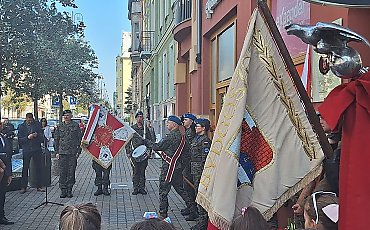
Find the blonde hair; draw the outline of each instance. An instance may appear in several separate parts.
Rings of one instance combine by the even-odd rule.
[[[101,230],[101,216],[95,205],[91,203],[87,203],[85,204],[71,205],[64,208],[60,215],[60,221],[59,230]]]

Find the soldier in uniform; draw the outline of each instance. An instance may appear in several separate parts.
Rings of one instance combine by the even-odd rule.
[[[179,132],[179,127],[182,123],[180,118],[170,115],[166,125],[169,132],[160,142],[156,143],[149,141],[145,140],[145,144],[146,146],[158,151],[162,151],[161,155],[162,159],[162,163],[160,177],[159,192],[160,202],[159,213],[162,218],[166,218],[168,215],[168,194],[172,185],[176,191],[182,198],[191,212],[189,218],[196,218],[196,204],[190,197],[186,191],[183,187],[183,179],[181,162],[180,157],[185,144],[185,137]]]
[[[145,171],[148,164],[148,158],[147,158],[140,162],[137,162],[132,156],[133,151],[139,146],[145,144],[143,139],[144,135],[144,125],[143,123],[144,119],[142,111],[138,111],[135,116],[137,123],[131,126],[136,132],[130,141],[126,146],[126,154],[130,159],[132,167],[133,173],[133,177],[132,179],[134,192],[133,190],[132,195],[136,195],[140,193],[146,196],[147,192],[145,189]],[[147,127],[145,129],[145,138],[152,141],[152,137]]]
[[[197,119],[195,127],[196,131],[196,136],[193,140],[191,146],[191,173],[193,177],[194,185],[197,194],[202,173],[207,156],[211,145],[211,141],[208,137],[208,132],[210,128],[210,121],[207,119]],[[198,210],[199,216],[197,219],[197,224],[190,229],[194,230],[206,230],[208,222],[208,216],[206,211],[198,204]]]
[[[194,189],[190,184],[189,186],[189,182],[193,184],[192,176],[190,172],[190,156],[191,158],[190,146],[194,137],[195,137],[195,128],[194,121],[196,120],[196,116],[190,113],[185,113],[185,114],[181,116],[184,128],[185,128],[185,144],[183,152],[181,157],[182,159],[183,168],[184,184],[184,188],[188,193],[191,198],[191,199],[195,201],[195,193]],[[181,214],[184,215],[188,215],[190,214],[190,210],[186,208],[181,210]]]
[[[77,159],[82,150],[80,146],[82,135],[78,123],[71,121],[72,115],[71,109],[63,111],[64,122],[58,125],[55,134],[56,152],[56,156],[59,161],[60,174],[59,179],[59,186],[61,190],[61,198],[69,197],[69,198],[73,197],[72,190],[73,186],[75,183],[75,172],[77,164]]]
[[[94,170],[96,174],[95,180],[94,182],[95,184],[98,188],[96,192],[95,191],[94,196],[97,196],[103,194],[107,196],[111,195],[110,194],[108,187],[110,183],[110,173],[112,166],[111,164],[107,169],[104,168],[96,162],[97,161],[92,160],[92,167]]]

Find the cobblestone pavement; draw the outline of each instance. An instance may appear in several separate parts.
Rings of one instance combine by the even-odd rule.
[[[149,159],[149,164],[146,173],[147,180],[146,185],[148,191],[148,195],[132,195],[131,167],[127,158],[124,153],[117,157],[113,164],[111,175],[111,196],[106,196],[102,195],[95,197],[93,194],[96,189],[94,182],[95,173],[91,166],[91,158],[86,154],[82,154],[78,160],[78,164],[76,174],[76,184],[73,189],[74,198],[59,198],[60,192],[58,185],[58,177],[52,175],[52,180],[51,185],[48,189],[48,201],[62,203],[65,205],[90,202],[96,204],[102,216],[102,229],[130,229],[133,223],[142,220],[143,213],[146,211],[158,211],[159,205],[158,182],[161,159]],[[60,213],[64,207],[59,205],[49,204],[44,205],[37,209],[33,209],[45,200],[45,193],[37,192],[35,188],[30,188],[27,193],[21,194],[17,191],[8,192],[6,196],[5,213],[9,220],[17,222],[11,226],[6,226],[0,225],[0,229],[8,230],[19,229],[36,230],[47,229],[58,229],[58,222]],[[169,216],[177,229],[188,229],[196,222],[187,222],[181,214],[180,210],[185,207],[183,201],[179,195],[172,189],[169,195]]]

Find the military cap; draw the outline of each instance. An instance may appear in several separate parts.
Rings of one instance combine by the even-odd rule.
[[[190,113],[186,113],[182,115],[183,120],[184,118],[188,118],[194,121],[197,119],[195,115]]]
[[[64,116],[64,115],[68,114],[72,114],[72,111],[68,109],[66,110],[64,110],[62,115]]]
[[[138,111],[135,116],[136,119],[138,116],[143,116],[143,112],[142,111]]]
[[[204,126],[207,132],[210,128],[210,121],[208,119],[204,118],[200,118],[196,120],[195,123],[201,125],[203,128]]]
[[[181,119],[179,117],[172,115],[171,114],[168,118],[168,120],[174,122],[179,125],[182,125]]]

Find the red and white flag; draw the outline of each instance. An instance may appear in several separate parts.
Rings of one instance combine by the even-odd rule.
[[[259,11],[255,11],[251,17],[249,27],[241,54],[229,86],[220,115],[201,178],[196,201],[207,210],[210,222],[219,229],[229,229],[234,217],[240,215],[243,207],[255,206],[268,220],[290,198],[321,174],[321,165],[324,155],[316,135],[307,117],[297,92],[296,87],[287,71],[286,66],[267,25]]]
[[[84,151],[92,155],[93,159],[104,168],[108,168],[112,163],[115,157],[124,150],[125,145],[129,142],[135,132],[128,124],[124,122],[120,119],[110,114],[106,108],[102,106],[94,105],[93,109],[92,109],[88,124],[82,139],[82,146]]]

